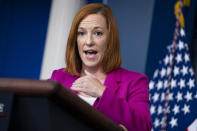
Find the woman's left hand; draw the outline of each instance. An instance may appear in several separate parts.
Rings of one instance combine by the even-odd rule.
[[[101,97],[105,89],[105,86],[93,75],[86,71],[85,72],[86,76],[81,77],[75,81],[72,85],[71,89],[76,91],[83,92],[88,95],[94,97]]]

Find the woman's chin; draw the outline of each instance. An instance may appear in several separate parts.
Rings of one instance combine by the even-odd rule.
[[[87,62],[83,63],[84,66],[90,68],[92,68],[99,67],[99,63],[97,62]]]

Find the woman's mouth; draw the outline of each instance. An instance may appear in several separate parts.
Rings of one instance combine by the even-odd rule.
[[[96,58],[96,54],[99,53],[95,50],[85,50],[84,52],[86,56],[88,59],[92,59]]]

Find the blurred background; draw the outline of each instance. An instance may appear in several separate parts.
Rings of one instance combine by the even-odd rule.
[[[137,1],[139,0],[125,0],[124,2],[108,0],[107,1],[99,0],[43,0],[1,0],[0,5],[0,27],[1,31],[0,40],[0,77],[8,77],[46,79],[50,77],[52,70],[65,67],[65,51],[67,39],[73,17],[80,7],[86,4],[98,2],[107,4],[111,7],[116,18],[119,27],[121,44],[121,49],[123,61],[123,67],[127,68],[127,69],[143,73],[145,72],[145,68],[148,49],[151,26],[155,0],[146,1],[146,0]]]
[[[121,50],[123,61],[122,67],[126,68],[126,69],[139,72],[144,73],[151,77],[158,63],[159,58],[163,55],[165,46],[173,41],[173,33],[175,25],[174,5],[177,0],[164,1],[148,0],[124,0],[124,2],[117,0],[52,0],[0,0],[0,77],[32,78],[39,79],[46,79],[50,77],[52,70],[65,67],[64,56],[65,53],[66,43],[73,17],[80,7],[86,4],[98,2],[108,4],[113,11],[119,27],[121,46]],[[196,0],[191,0],[190,6],[187,10],[186,23],[186,30],[190,44],[192,38],[192,34],[194,31]],[[193,63],[195,64],[196,55],[193,52]],[[192,48],[194,51],[195,52],[196,48]],[[197,37],[194,34],[193,37]]]
[[[166,47],[173,42],[176,20],[175,6],[180,1],[176,0],[126,0],[122,1],[118,0],[0,0],[0,77],[13,78],[49,79],[53,70],[65,67],[65,52],[67,40],[73,18],[78,10],[84,5],[97,2],[106,4],[110,6],[115,16],[119,29],[121,47],[121,51],[123,62],[122,67],[134,71],[146,74],[149,78],[151,80],[155,70],[166,54]],[[197,13],[196,8],[197,4],[197,0],[183,0],[184,5],[182,11],[184,11],[184,26],[186,42],[188,44],[192,65],[196,76],[197,66]],[[157,124],[154,120],[152,125],[156,126]],[[194,129],[197,130],[197,123]],[[193,97],[197,99],[197,94]]]

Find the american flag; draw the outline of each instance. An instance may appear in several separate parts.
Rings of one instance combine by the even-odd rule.
[[[185,131],[188,127],[197,117],[197,89],[194,72],[192,68],[191,62],[188,45],[186,41],[186,35],[184,29],[179,26],[177,36],[177,45],[175,49],[174,60],[172,54],[173,45],[169,45],[166,50],[166,54],[164,58],[159,62],[159,66],[155,71],[153,77],[150,81],[149,86],[150,94],[149,98],[151,102],[150,106],[150,110],[152,119],[153,127],[152,131],[158,131],[162,130],[162,125],[164,121],[164,112],[167,111],[166,129],[164,130],[171,131]],[[166,93],[168,87],[168,83],[170,84],[170,91],[168,95],[168,105],[165,109]],[[168,78],[171,72],[171,79],[169,83]],[[174,62],[172,67],[169,65],[172,61]]]
[[[153,126],[152,130],[155,131],[165,130],[170,131],[184,131],[188,130],[188,126],[192,131],[197,131],[197,124],[193,124],[197,121],[197,89],[194,72],[192,68],[190,56],[189,51],[186,34],[183,27],[180,22],[180,16],[183,15],[182,9],[183,7],[183,0],[179,0],[180,4],[178,8],[178,12],[176,22],[176,26],[175,28],[173,41],[171,45],[167,46],[165,56],[159,62],[159,66],[155,71],[153,77],[150,81],[149,86],[150,94],[149,98],[151,102],[150,106],[150,110],[152,119]],[[192,129],[190,124],[194,125]]]

